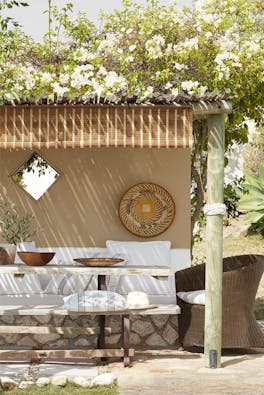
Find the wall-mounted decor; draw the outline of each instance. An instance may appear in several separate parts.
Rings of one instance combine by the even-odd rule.
[[[160,234],[166,230],[171,224],[175,215],[175,205],[173,200],[168,191],[159,185],[154,183],[139,183],[128,189],[121,198],[119,205],[119,215],[122,223],[129,232],[141,237],[152,237]]]
[[[27,160],[20,165],[11,175],[12,180],[24,190],[28,193],[37,201],[49,188],[57,179],[61,174],[39,154],[37,152],[33,152]]]

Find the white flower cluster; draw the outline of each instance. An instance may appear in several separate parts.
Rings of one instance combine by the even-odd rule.
[[[127,83],[125,78],[120,76],[114,71],[111,71],[106,74],[104,81],[106,88],[115,92],[118,92],[122,90],[127,88]]]
[[[200,85],[198,81],[195,81],[189,80],[187,81],[183,81],[181,84],[181,86],[182,90],[189,94],[197,93],[201,95],[202,95],[207,91],[207,87],[205,86]]]
[[[187,70],[188,68],[188,66],[183,64],[177,63],[177,61],[174,65],[174,68],[178,71]]]
[[[72,74],[71,75],[71,80],[70,84],[72,88],[79,90],[83,87],[90,84],[89,83],[89,82],[94,75],[94,66],[90,64],[85,64],[87,65],[76,66]]]
[[[105,67],[101,66],[97,69],[92,64],[88,64],[84,65],[80,65],[75,67],[71,74],[66,68],[66,72],[61,74],[59,78],[59,83],[55,82],[53,85],[54,92],[56,92],[61,97],[71,89],[73,89],[78,92],[82,93],[85,91],[86,94],[96,94],[100,95],[104,93],[107,94],[114,94],[119,92],[127,88],[127,82],[125,78],[119,75],[114,71],[107,71]]]
[[[198,37],[193,37],[193,38],[182,41],[181,41],[177,44],[173,45],[173,52],[175,53],[179,53],[188,50],[190,51],[199,49],[198,48],[198,45],[199,41]]]
[[[153,59],[157,59],[162,57],[163,55],[163,48],[165,44],[165,38],[160,35],[154,35],[153,38],[150,39],[146,41],[145,47],[150,58]]]
[[[43,72],[41,75],[41,82],[44,84],[50,84],[53,80],[55,76],[52,74],[48,72]]]
[[[29,65],[28,66],[18,65],[15,71],[15,78],[14,89],[18,91],[22,91],[24,90],[29,91],[33,91],[37,87],[41,85],[46,86],[50,85],[55,79],[55,75],[48,72],[43,72],[36,70],[33,66]]]
[[[227,52],[223,52],[216,55],[215,60],[216,65],[216,69],[218,72],[218,76],[219,80],[226,79],[227,81],[230,77],[231,70],[230,67],[234,67],[239,68],[242,66],[239,60],[239,56],[231,52],[225,51]]]
[[[99,53],[109,54],[110,55],[113,51],[114,50],[118,48],[120,39],[119,35],[114,33],[108,33],[105,39],[101,41],[97,49]]]
[[[56,82],[52,85],[53,87],[53,89],[54,93],[55,93],[60,97],[64,96],[64,94],[67,94],[69,90],[67,87],[65,87],[61,86],[58,82]]]
[[[186,40],[180,44],[182,48],[187,48],[196,49],[197,51],[198,47],[198,37],[196,37]]]
[[[79,47],[73,54],[73,59],[76,61],[84,63],[85,62],[89,62],[93,60],[97,57],[96,53],[91,52],[85,47]]]
[[[26,90],[31,90],[35,85],[36,70],[31,66],[23,66],[21,67],[20,68],[20,74],[19,78],[21,83],[23,83],[23,85],[25,85]]]
[[[261,46],[259,37],[255,37],[255,39],[248,41],[248,40],[242,43],[241,48],[241,50],[245,50],[244,51],[246,58],[250,59],[252,55],[253,57],[261,51]]]
[[[228,164],[226,166],[224,170],[224,175],[225,183],[226,185],[230,184],[234,187],[236,186],[235,181],[236,180],[241,178],[244,176],[243,167],[243,151],[245,147],[245,144],[243,144],[234,142],[229,146],[227,151],[225,155],[228,160]]]
[[[142,90],[140,94],[140,98],[143,99],[147,98],[150,95],[154,92],[154,88],[151,86],[147,86],[146,89]]]

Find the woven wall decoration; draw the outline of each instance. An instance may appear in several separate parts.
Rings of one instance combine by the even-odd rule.
[[[158,184],[152,183],[139,183],[128,189],[121,198],[119,205],[119,215],[122,223],[129,232],[141,237],[153,237],[162,233],[171,225],[175,215],[175,205],[170,193]]]

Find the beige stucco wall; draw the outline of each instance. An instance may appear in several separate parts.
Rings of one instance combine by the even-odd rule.
[[[121,195],[131,186],[139,182],[156,182],[168,190],[174,199],[176,207],[176,215],[173,223],[168,230],[154,239],[161,240],[171,240],[173,247],[184,248],[190,247],[190,149],[169,150],[163,149],[142,149],[102,148],[100,149],[77,149],[57,150],[53,149],[39,151],[42,155],[61,172],[61,176],[49,190],[40,200],[36,201],[14,183],[9,175],[19,164],[28,158],[30,152],[25,150],[11,151],[0,150],[0,182],[7,192],[8,196],[22,207],[25,212],[33,212],[36,217],[36,221],[41,230],[35,238],[38,244],[42,246],[95,246],[104,247],[106,239],[123,240],[145,240],[129,233],[122,225],[118,216],[118,205]]]

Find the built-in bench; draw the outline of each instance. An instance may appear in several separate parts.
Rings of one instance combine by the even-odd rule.
[[[13,334],[14,333],[48,334],[53,333],[67,335],[74,333],[89,335],[98,334],[98,348],[93,350],[87,349],[61,350],[54,350],[50,349],[46,350],[0,350],[0,359],[10,359],[19,360],[23,359],[38,360],[52,357],[55,358],[89,358],[94,357],[98,358],[107,357],[122,357],[124,362],[124,367],[130,366],[130,357],[134,355],[134,350],[129,348],[130,328],[130,315],[173,315],[181,313],[178,305],[157,305],[155,308],[143,310],[129,310],[94,313],[90,312],[86,314],[99,316],[104,318],[108,315],[116,315],[121,316],[122,322],[122,349],[105,349],[105,333],[110,333],[112,329],[104,326],[105,321],[100,321],[100,328],[53,327],[55,326],[16,326],[10,325],[0,326],[0,334],[5,333]],[[72,315],[84,314],[83,312],[79,313],[73,312],[66,309],[62,306],[44,306],[1,306],[0,311],[0,315],[21,315],[29,316],[34,315],[38,316],[49,315]]]
[[[90,327],[86,328],[62,326],[26,326],[4,325],[0,326],[0,334],[6,333],[59,334],[68,335],[74,333],[89,335],[98,335],[97,349],[51,350],[0,350],[0,359],[42,358],[55,357],[59,358],[70,357],[86,358],[91,357],[123,357],[125,366],[129,366],[134,350],[129,349],[130,325],[130,318],[134,315],[144,316],[153,315],[172,315],[179,314],[180,310],[176,303],[175,282],[173,272],[182,268],[190,266],[189,250],[183,250],[171,249],[170,254],[170,261],[169,265],[173,274],[165,281],[156,280],[148,276],[116,276],[109,278],[107,282],[108,288],[117,292],[124,291],[122,283],[129,281],[128,293],[131,289],[144,291],[149,294],[150,303],[157,304],[157,308],[142,310],[128,310],[113,312],[88,313],[86,314],[99,316],[99,328]],[[87,289],[96,289],[98,285],[96,276],[87,275],[53,274],[26,274],[24,278],[19,277],[9,274],[10,278],[13,282],[26,280],[28,276],[33,276],[29,281],[39,280],[42,295],[36,294],[25,294],[19,298],[17,290],[11,294],[2,295],[0,315],[39,316],[48,315],[73,316],[84,315],[84,312],[76,313],[65,309],[63,305],[63,295]],[[66,264],[73,264],[73,258],[107,254],[107,250],[99,248],[49,248],[56,253],[53,263],[57,265]],[[110,315],[117,315],[121,317],[122,323],[122,349],[105,349],[105,334],[111,333],[111,328],[105,327],[105,317]],[[47,251],[47,248],[37,248],[41,251]]]

